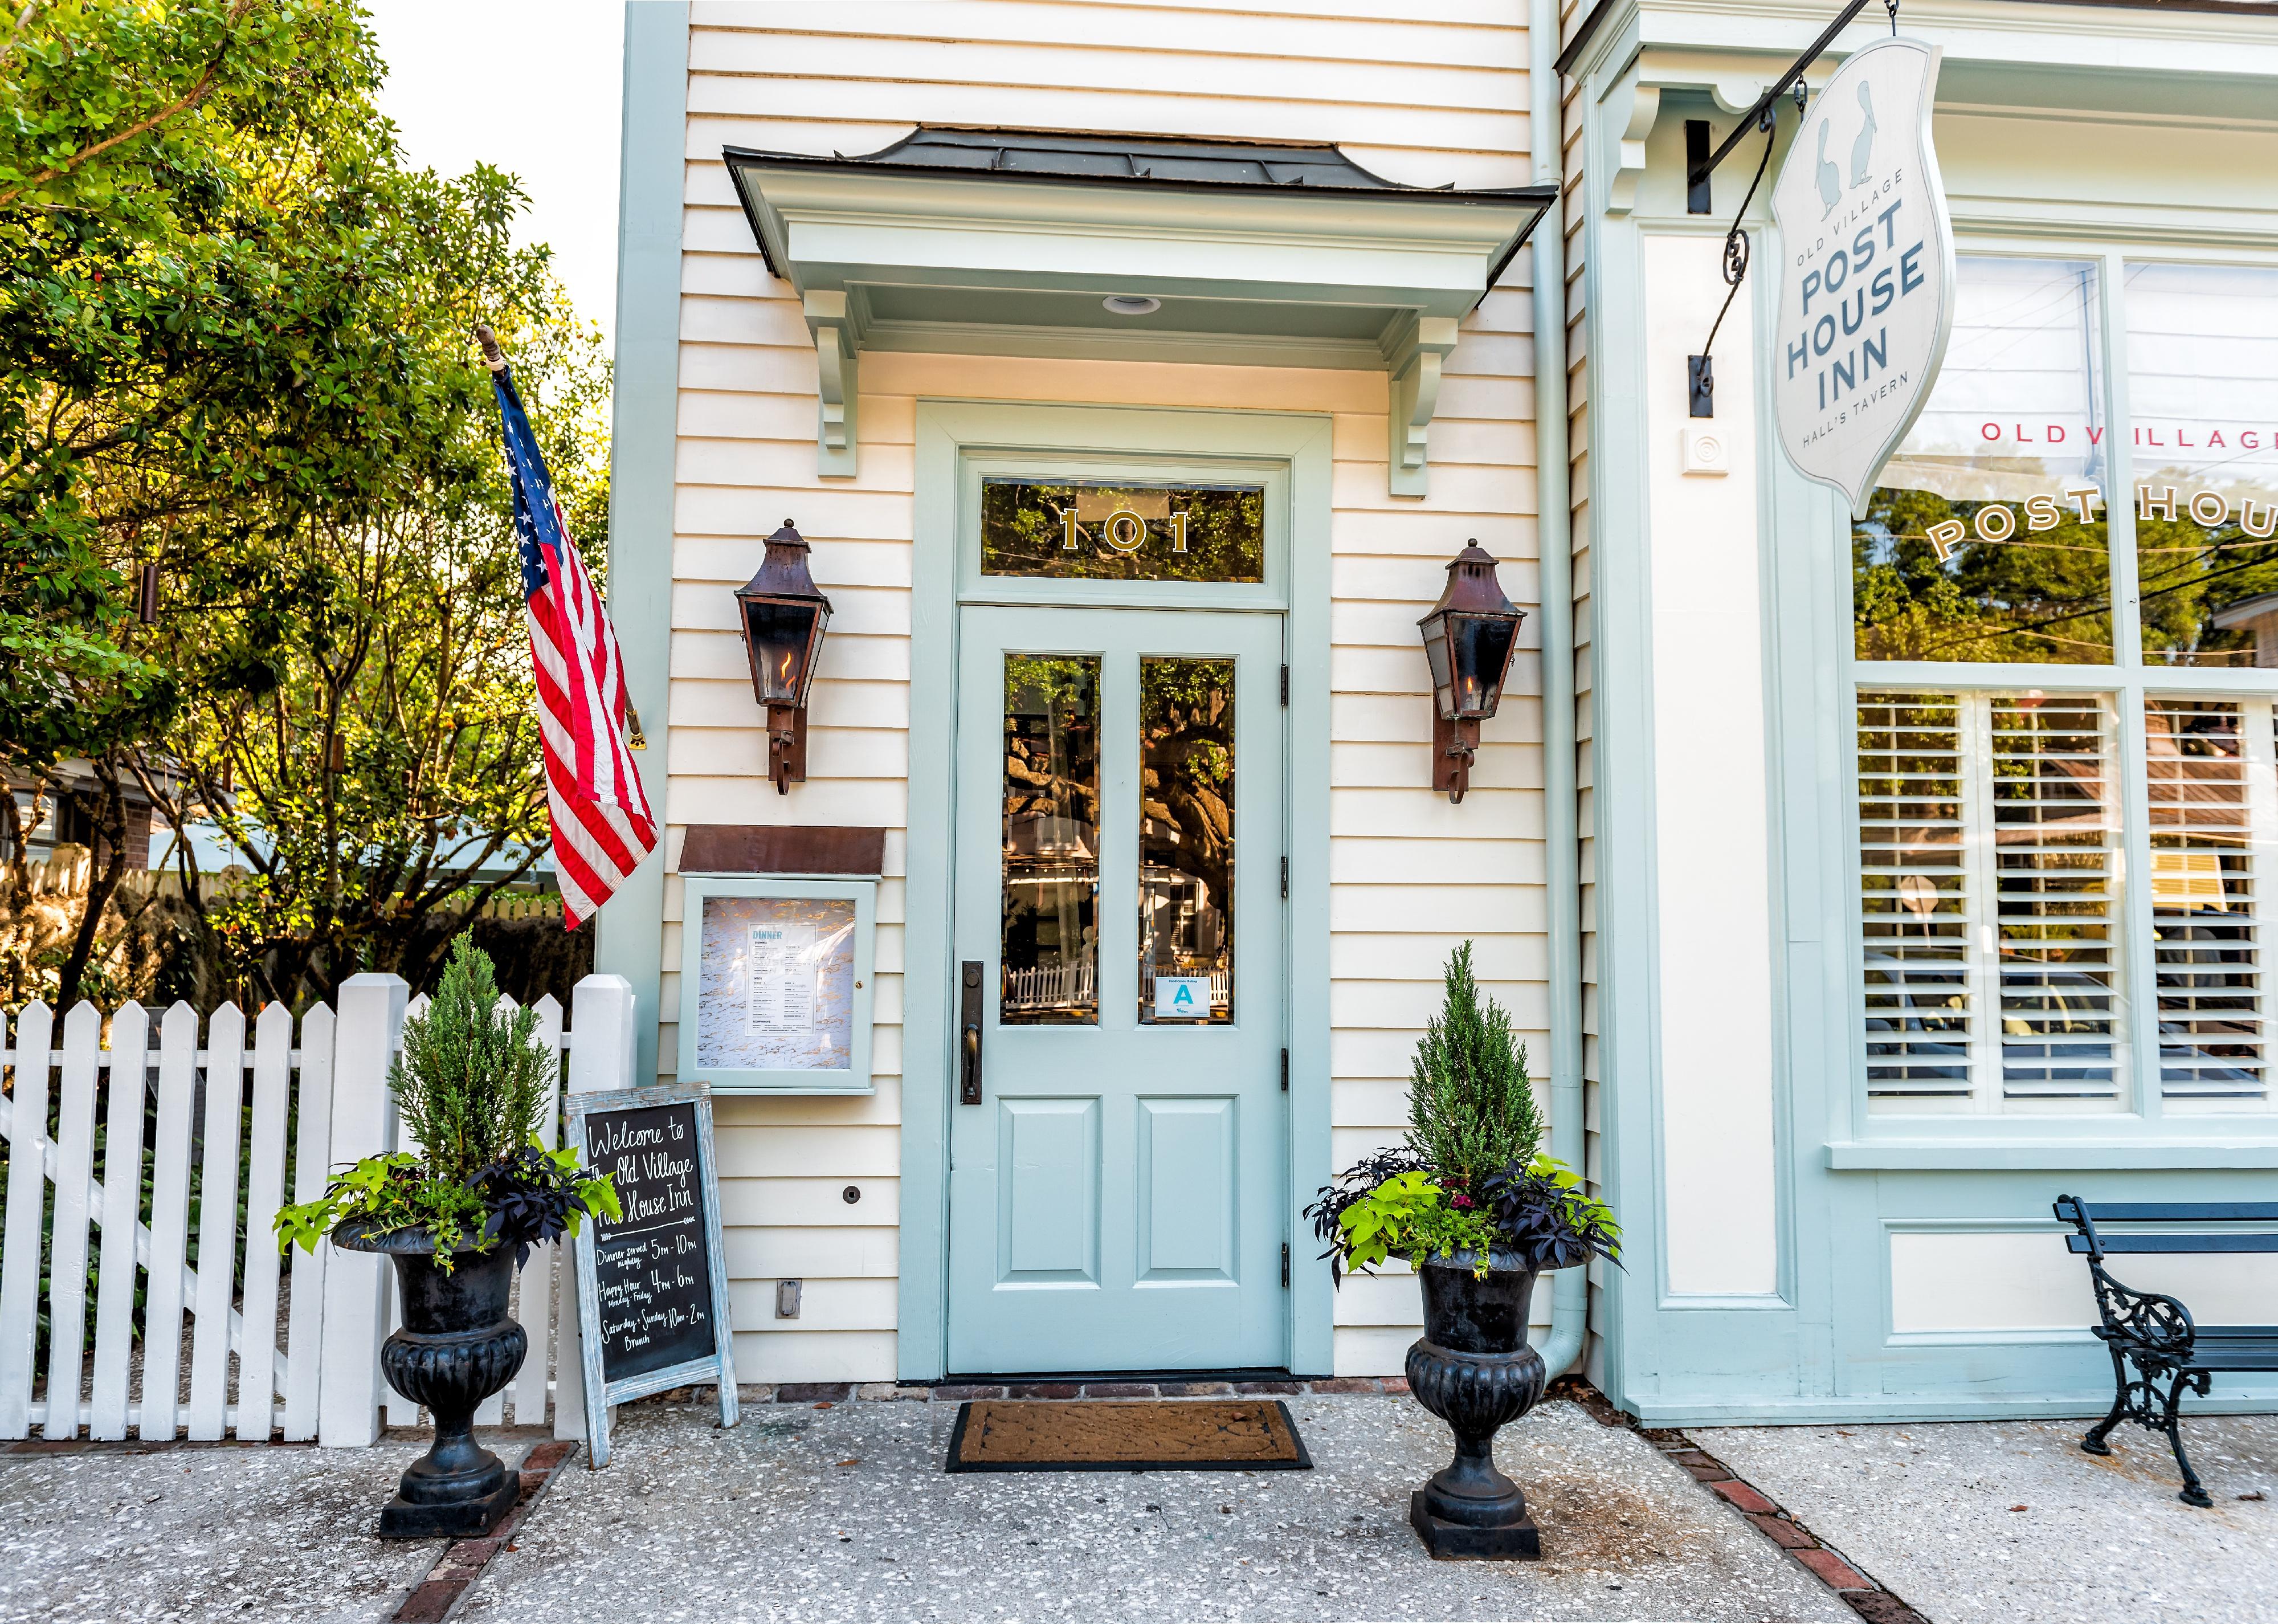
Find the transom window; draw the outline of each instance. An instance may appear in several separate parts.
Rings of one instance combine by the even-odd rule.
[[[1851,535],[1859,839],[1859,1013],[1868,1107],[1875,1114],[2200,1114],[2267,1110],[2267,987],[2259,961],[2259,870],[2278,829],[2278,267],[2137,263],[2099,253],[2075,257],[1961,256],[1953,334],[1938,387]],[[2104,377],[2105,355],[2125,356],[2124,390]]]

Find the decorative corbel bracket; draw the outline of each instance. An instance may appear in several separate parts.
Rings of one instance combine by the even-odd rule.
[[[1444,361],[1457,341],[1458,324],[1455,318],[1412,315],[1398,324],[1386,349],[1389,380],[1388,429],[1389,490],[1393,495],[1421,497],[1427,494],[1427,448],[1429,426],[1436,411]]]
[[[857,471],[858,340],[860,327],[849,294],[842,291],[811,291],[803,295],[804,315],[816,345],[819,372],[818,471],[822,478],[853,479]]]
[[[1637,187],[1647,166],[1647,142],[1657,120],[1662,91],[1659,86],[1640,83],[1635,65],[1601,99],[1606,149],[1612,161],[1608,186],[1606,208],[1609,214],[1624,215],[1633,209]]]

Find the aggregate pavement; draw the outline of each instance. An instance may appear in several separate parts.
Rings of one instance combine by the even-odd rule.
[[[1602,1426],[1573,1403],[1549,1402],[1498,1438],[1498,1462],[1525,1488],[1547,1554],[1540,1563],[1434,1563],[1407,1525],[1408,1496],[1450,1452],[1447,1429],[1406,1397],[1310,1395],[1287,1400],[1316,1466],[1312,1471],[944,1475],[953,1402],[753,1406],[731,1432],[706,1425],[707,1410],[646,1406],[623,1411],[606,1472],[567,1467],[511,1548],[499,1553],[455,1618],[471,1621],[606,1616],[667,1620],[761,1620],[804,1624],[897,1620],[1026,1624],[1027,1620],[1854,1620],[1840,1600],[1631,1430]]]
[[[2112,1456],[2091,1457],[2077,1446],[2089,1421],[1689,1429],[1690,1436],[1937,1624],[2059,1624],[2127,1620],[2132,1624],[2278,1624],[2278,1415],[2190,1415],[2186,1403],[2184,1444],[2215,1505],[2196,1510],[2175,1498],[2182,1483],[2164,1437],[2128,1423],[2111,1434]]]

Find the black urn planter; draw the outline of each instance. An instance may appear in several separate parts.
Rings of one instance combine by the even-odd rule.
[[[1425,1408],[1448,1422],[1456,1436],[1455,1459],[1411,1496],[1411,1522],[1434,1558],[1503,1559],[1540,1558],[1540,1542],[1518,1485],[1495,1469],[1491,1451],[1495,1432],[1532,1410],[1547,1384],[1542,1360],[1526,1342],[1528,1309],[1538,1273],[1509,1254],[1494,1252],[1485,1277],[1473,1274],[1473,1254],[1459,1252],[1447,1259],[1427,1259],[1416,1265],[1423,1291],[1425,1333],[1406,1355],[1406,1374],[1412,1393]]]
[[[516,1256],[512,1246],[499,1244],[485,1253],[462,1247],[452,1253],[453,1268],[447,1273],[436,1263],[432,1239],[422,1229],[376,1233],[351,1222],[333,1231],[336,1246],[388,1256],[394,1264],[402,1306],[402,1326],[386,1339],[380,1354],[382,1371],[394,1390],[427,1408],[433,1420],[434,1441],[428,1452],[402,1473],[397,1497],[382,1510],[377,1530],[381,1538],[471,1537],[488,1534],[514,1508],[520,1478],[472,1437],[472,1417],[482,1402],[510,1383],[527,1353],[527,1334],[507,1311]]]

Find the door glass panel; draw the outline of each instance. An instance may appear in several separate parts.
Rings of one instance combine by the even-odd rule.
[[[1256,485],[1189,486],[1056,482],[993,477],[984,479],[981,500],[982,571],[984,575],[1254,584],[1263,579],[1264,486]]]
[[[1232,979],[1235,777],[1235,662],[1227,659],[1155,658],[1141,662],[1140,726],[1141,764],[1138,1018],[1141,1023],[1230,1023],[1233,1018]]]
[[[1005,659],[1003,826],[1001,1023],[1036,1025],[1097,1024],[1098,1017],[1097,990],[1099,776],[1098,745],[1100,659],[1095,656],[1008,655]]]

